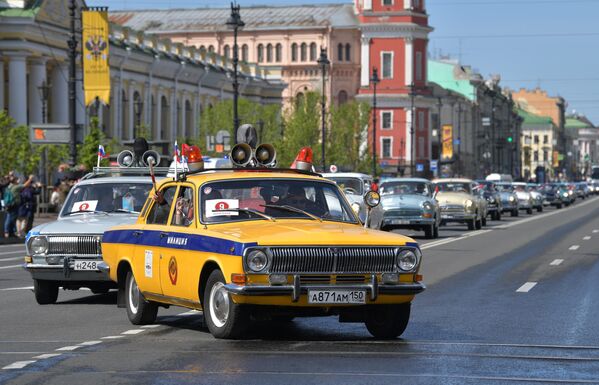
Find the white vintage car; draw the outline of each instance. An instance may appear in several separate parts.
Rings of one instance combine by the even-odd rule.
[[[370,175],[359,173],[347,172],[349,173],[324,173],[322,176],[335,182],[342,190],[352,206],[359,205],[359,217],[362,222],[364,222],[366,218],[367,208],[364,202],[364,196],[370,189],[373,179]]]

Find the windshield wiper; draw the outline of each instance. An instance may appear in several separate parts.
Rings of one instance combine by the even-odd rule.
[[[276,222],[275,218],[256,210],[247,208],[230,208],[226,209],[222,209],[212,210],[214,212],[230,212],[228,211],[242,212],[254,214],[270,221],[275,222]]]
[[[80,210],[78,211],[73,211],[63,214],[62,215],[62,216],[66,216],[79,213],[101,213],[107,215],[109,214],[105,211],[97,210]]]
[[[138,214],[140,213],[137,211],[121,209],[117,209],[109,211],[110,212],[129,213]]]
[[[293,212],[303,214],[311,218],[312,219],[317,220],[321,222],[323,222],[322,218],[319,217],[306,211],[292,206],[286,205],[285,205],[263,204],[265,205],[260,205],[260,206],[268,208],[275,208]]]

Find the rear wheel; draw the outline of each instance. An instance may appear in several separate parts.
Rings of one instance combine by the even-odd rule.
[[[134,277],[133,273],[129,271],[126,278],[125,295],[127,314],[129,319],[132,324],[139,325],[149,324],[153,323],[156,319],[158,308],[157,304],[146,300],[140,292]]]
[[[543,206],[539,206],[538,208],[537,206],[537,212],[543,212]]]
[[[475,220],[475,227],[477,230],[482,228],[482,218],[479,218]]]
[[[399,337],[405,330],[409,322],[411,303],[404,303],[406,304],[394,305],[382,305],[374,306],[366,312],[365,319],[365,324],[367,329],[375,338],[384,339],[391,339]]]
[[[482,226],[487,226],[487,219],[485,215],[483,218],[482,216]]]
[[[498,210],[496,215],[496,219],[497,221],[501,221],[502,213],[500,210]]]
[[[109,291],[109,289],[107,288],[92,288],[90,289],[93,294],[107,294]]]
[[[514,217],[518,217],[519,215],[518,209],[513,209],[511,212],[511,216]]]
[[[439,236],[439,226],[435,221],[433,232],[433,238],[438,238]]]
[[[34,279],[34,292],[36,300],[40,305],[52,304],[56,302],[58,294],[58,284],[52,281]]]
[[[214,270],[209,276],[207,281],[202,305],[204,310],[204,318],[209,330],[213,336],[217,338],[230,339],[239,337],[247,328],[249,321],[248,315],[244,308],[234,303],[226,289],[224,276],[220,270]]]
[[[562,204],[561,203],[556,205],[557,209],[561,209],[562,208]]]
[[[476,226],[476,219],[472,219],[471,221],[467,222],[468,230],[474,230]]]
[[[429,225],[431,226],[426,226],[422,229],[424,229],[425,237],[426,239],[430,239],[434,238],[434,224]]]

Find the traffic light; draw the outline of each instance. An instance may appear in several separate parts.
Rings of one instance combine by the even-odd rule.
[[[507,142],[510,143],[514,142],[513,141],[513,137],[512,136],[508,136],[507,138]]]

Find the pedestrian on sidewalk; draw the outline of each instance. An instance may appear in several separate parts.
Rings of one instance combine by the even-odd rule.
[[[12,175],[10,178],[10,184],[5,188],[4,195],[4,199],[6,210],[6,216],[4,224],[4,235],[6,239],[17,234],[16,224],[19,211],[20,201],[20,193],[24,187],[28,186],[32,183],[32,179],[28,179],[24,184],[20,184],[18,177]]]
[[[30,175],[26,183],[20,193],[20,203],[17,216],[17,236],[20,238],[24,238],[28,231],[32,228],[36,205],[36,197],[40,192],[41,183],[37,182],[34,182],[34,175]]]

